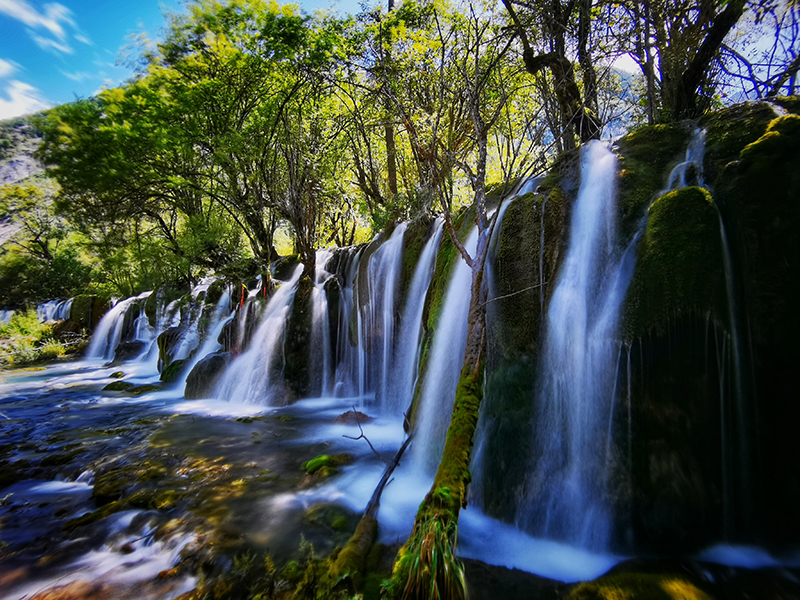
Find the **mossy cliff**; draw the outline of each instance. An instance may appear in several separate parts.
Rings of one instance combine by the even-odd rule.
[[[519,457],[530,455],[532,438],[530,432],[534,409],[532,390],[536,375],[536,359],[542,340],[541,333],[548,294],[555,286],[556,272],[561,258],[566,230],[566,214],[571,201],[560,185],[537,193],[529,193],[517,198],[508,206],[498,232],[496,253],[489,267],[492,273],[493,285],[487,308],[487,379],[483,404],[481,408],[482,452],[480,462],[473,468],[480,471],[483,482],[481,503],[484,511],[493,516],[502,516],[513,513],[514,499],[524,482],[527,462]]]
[[[635,272],[629,288],[625,311],[623,338],[630,340],[645,335],[655,330],[659,333],[665,332],[671,319],[693,311],[720,320],[727,319],[724,270],[718,212],[709,191],[698,187],[689,187],[666,193],[649,207],[646,231],[640,244]]]
[[[800,360],[800,313],[800,168],[800,115],[786,115],[772,120],[759,137],[742,148],[738,158],[725,166],[716,189],[724,215],[728,217],[733,262],[739,277],[737,283],[741,313],[745,319],[743,333],[752,380],[744,379],[755,406],[756,444],[753,450],[754,471],[759,478],[751,483],[763,490],[763,496],[754,498],[765,520],[759,525],[771,534],[785,540],[797,539],[800,534],[800,517],[795,508],[800,497],[800,441],[795,430],[800,418],[795,372]]]
[[[628,481],[612,481],[618,513],[631,513],[629,525],[619,526],[618,536],[637,549],[684,552],[727,535],[736,539],[781,542],[800,536],[800,518],[792,507],[800,498],[800,443],[791,430],[800,417],[792,374],[800,358],[797,341],[800,334],[800,252],[800,171],[800,116],[783,115],[765,102],[735,106],[704,118],[700,124],[707,132],[704,171],[707,189],[686,187],[655,199],[650,209],[623,315],[622,334],[624,345],[618,380],[622,383],[615,422],[619,423],[618,453],[632,457]],[[638,132],[620,141],[620,151],[636,151]],[[724,247],[729,247],[730,279],[726,278]],[[775,103],[796,106],[790,100],[780,100]]]

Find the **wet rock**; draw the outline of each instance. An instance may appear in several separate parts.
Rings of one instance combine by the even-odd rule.
[[[130,342],[123,342],[118,345],[115,352],[114,363],[122,362],[134,359],[144,351],[145,347],[145,343],[140,341],[132,341]]]
[[[188,360],[175,360],[169,364],[166,368],[163,369],[159,380],[166,383],[175,383],[183,371],[187,364]]]
[[[210,354],[198,362],[189,374],[187,378],[185,391],[184,395],[186,399],[194,399],[207,398],[225,369],[233,358],[229,352]]]
[[[116,381],[111,383],[110,383],[103,388],[103,391],[125,391],[135,386],[133,384],[122,381]]]

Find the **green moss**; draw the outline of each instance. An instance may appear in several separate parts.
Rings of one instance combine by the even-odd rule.
[[[800,297],[798,247],[800,243],[800,204],[796,200],[800,190],[800,116],[788,115],[773,120],[762,136],[742,149],[739,161],[730,165],[718,188],[718,193],[731,218],[728,227],[734,252],[741,256],[745,298],[752,333],[757,339],[777,348],[776,343],[786,350],[791,348],[800,324],[797,308]]]
[[[705,157],[705,177],[715,188],[726,165],[732,161],[737,160],[742,149],[747,145],[757,140],[765,131],[768,125],[776,116],[774,110],[769,104],[763,102],[739,104],[706,116],[702,118],[700,124],[707,129]]]
[[[175,360],[168,365],[162,372],[160,376],[160,381],[167,383],[173,383],[177,382],[178,378],[181,374],[186,366],[188,360]]]
[[[342,453],[343,454],[320,455],[302,464],[302,468],[310,475],[314,474],[324,476],[328,476],[335,473],[335,467],[351,464],[353,460],[353,455]]]
[[[134,384],[128,382],[120,381],[116,381],[110,383],[103,387],[103,391],[126,391],[134,387]]]
[[[122,372],[120,370],[109,375],[109,378],[120,379],[124,377],[126,375]]]
[[[656,200],[650,208],[646,233],[641,243],[637,263],[626,301],[623,324],[623,332],[626,339],[638,338],[654,329],[664,332],[670,319],[684,313],[695,311],[700,314],[711,314],[720,320],[725,319],[725,285],[719,219],[711,194],[703,188],[689,187],[668,193]]]
[[[635,600],[639,599],[658,600],[712,600],[710,596],[690,582],[684,576],[641,573],[621,573],[602,577],[594,581],[578,584],[570,590],[569,595],[570,600]]]
[[[623,239],[630,239],[639,221],[658,190],[663,189],[670,166],[683,159],[691,131],[681,125],[656,125],[641,128],[623,137],[618,144],[620,158],[619,163],[620,172],[619,189],[620,233]]]
[[[793,96],[779,97],[771,99],[771,102],[780,106],[787,111],[796,115],[800,115],[800,96]]]

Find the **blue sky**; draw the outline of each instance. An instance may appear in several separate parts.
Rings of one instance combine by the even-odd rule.
[[[48,107],[91,96],[103,88],[118,85],[131,76],[131,71],[118,63],[123,47],[130,46],[132,37],[143,36],[151,40],[157,40],[164,22],[163,11],[180,11],[183,5],[175,0],[65,0],[61,2],[44,2],[37,0],[0,0],[0,120],[38,111]],[[332,7],[343,13],[358,11],[358,0],[338,0],[332,4],[324,0],[302,0],[298,3],[305,12]]]

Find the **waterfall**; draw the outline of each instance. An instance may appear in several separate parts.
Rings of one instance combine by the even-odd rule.
[[[185,390],[186,379],[198,362],[208,355],[218,351],[222,347],[218,340],[224,326],[233,316],[230,298],[230,293],[226,290],[221,295],[216,305],[210,321],[207,326],[207,330],[202,344],[187,363],[180,378],[183,387]]]
[[[414,471],[430,474],[434,472],[441,458],[445,441],[445,433],[449,424],[461,367],[463,363],[467,336],[467,322],[470,298],[471,269],[459,256],[449,282],[439,317],[436,323],[415,421],[415,438],[410,450],[412,467]],[[472,254],[476,249],[478,232],[477,228],[472,231],[464,245],[467,251]]]
[[[129,308],[140,299],[145,299],[152,293],[148,291],[138,296],[128,298],[117,303],[103,316],[94,331],[91,342],[85,356],[90,359],[103,359],[107,361],[113,360],[116,348],[122,340],[126,313]]]
[[[352,397],[359,394],[358,379],[358,369],[361,350],[357,345],[357,339],[354,334],[354,329],[350,327],[356,317],[355,310],[355,297],[354,288],[356,284],[362,254],[362,250],[348,251],[343,259],[344,267],[340,268],[336,283],[339,296],[337,316],[335,330],[336,337],[334,381],[332,392],[335,397]]]
[[[636,244],[632,243],[624,253],[618,252],[616,228],[616,156],[601,142],[591,142],[582,150],[581,185],[571,218],[569,244],[547,312],[539,379],[536,392],[536,412],[533,448],[525,489],[516,517],[518,525],[534,534],[597,549],[606,549],[610,538],[611,518],[604,483],[607,476],[604,449],[608,444],[607,435],[614,396],[619,345],[616,334],[620,310],[634,266]]]
[[[430,285],[435,265],[436,256],[441,240],[443,225],[442,221],[437,221],[433,232],[426,243],[420,255],[409,289],[401,319],[394,360],[392,386],[387,403],[391,413],[399,415],[410,406],[417,380],[419,362],[422,318],[426,295]]]
[[[65,300],[52,300],[38,305],[36,308],[37,315],[40,321],[44,322],[54,320],[64,320],[68,319],[70,315],[70,311],[73,300],[72,298]]]
[[[359,346],[362,350],[359,355],[359,392],[364,399],[373,395],[379,405],[384,404],[387,400],[394,341],[395,317],[394,307],[399,285],[404,234],[407,226],[403,223],[396,226],[389,240],[380,246],[372,255],[367,266],[367,298],[359,298],[361,306],[358,324]]]
[[[282,384],[282,357],[284,337],[288,318],[292,307],[296,289],[303,270],[302,265],[298,265],[289,281],[279,286],[267,304],[262,321],[254,335],[248,350],[236,359],[225,372],[214,393],[215,397],[224,400],[256,404],[275,405],[284,403],[285,388]]]
[[[329,309],[325,289],[325,285],[332,275],[325,269],[333,254],[330,250],[318,250],[316,254],[314,284],[311,295],[312,311],[312,334],[310,364],[310,372],[320,374],[319,382],[313,382],[314,389],[323,396],[331,394],[331,376],[333,359],[332,354]]]

